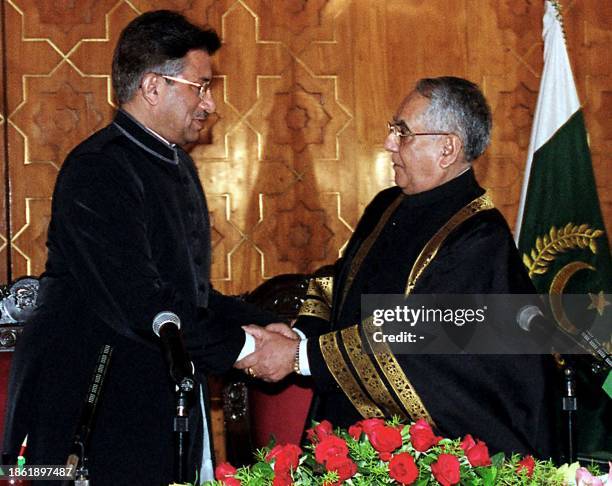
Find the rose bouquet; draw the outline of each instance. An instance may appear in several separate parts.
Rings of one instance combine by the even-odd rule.
[[[403,425],[396,419],[389,421],[375,418],[360,421],[347,429],[334,429],[328,421],[316,423],[307,431],[308,443],[303,450],[295,444],[277,444],[257,451],[255,465],[237,469],[227,463],[219,465],[215,472],[217,481],[209,484],[232,486],[261,486],[318,485],[331,486],[346,484],[357,486],[393,484],[422,486],[439,484],[449,486],[457,484],[468,485],[567,485],[567,472],[556,468],[552,462],[537,460],[530,456],[522,457],[515,455],[506,458],[502,452],[491,457],[485,443],[470,436],[453,440],[437,436],[426,421],[420,420],[410,425]]]

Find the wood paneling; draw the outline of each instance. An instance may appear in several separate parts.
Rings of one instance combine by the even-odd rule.
[[[6,91],[5,74],[6,69],[4,44],[5,32],[5,24],[3,11],[6,5],[0,4],[0,36],[0,281],[4,283],[8,278],[8,257],[10,247],[8,243],[6,209],[6,201],[8,192],[8,188],[6,182],[6,166],[8,162],[6,155],[6,118],[5,95]]]
[[[542,63],[541,23],[543,7],[542,1],[450,0],[130,0],[84,0],[77,2],[50,0],[2,0],[6,45],[2,46],[8,78],[0,81],[9,103],[0,106],[0,125],[7,138],[10,196],[12,277],[43,271],[51,191],[62,160],[72,147],[111,119],[113,109],[109,78],[112,49],[123,26],[141,11],[159,8],[179,9],[195,22],[212,24],[223,38],[223,47],[214,60],[216,75],[214,90],[218,108],[192,152],[207,192],[213,224],[213,277],[215,286],[226,293],[239,293],[254,288],[267,277],[286,272],[307,272],[335,260],[366,205],[378,191],[393,184],[393,172],[383,146],[385,124],[419,77],[449,74],[467,77],[482,85],[494,112],[494,130],[491,148],[476,164],[477,173],[510,223],[514,225]],[[612,229],[611,161],[612,145],[612,66],[608,60],[612,31],[612,3],[595,0],[565,1],[565,27],[580,98],[585,110],[600,198],[609,236]],[[7,237],[4,196],[0,202],[0,244]],[[1,250],[0,276],[6,275],[7,253]],[[0,138],[0,153],[4,156],[4,136]]]
[[[218,0],[114,2],[68,2],[5,0],[8,115],[0,120],[8,135],[11,191],[12,275],[39,274],[43,268],[50,196],[57,170],[68,150],[111,118],[113,108],[108,74],[113,46],[122,27],[141,11],[156,8],[178,8],[196,22],[212,24],[222,36],[224,45],[215,59],[218,111],[193,152],[210,199],[213,222],[213,277],[220,290],[236,293],[253,288],[263,279],[279,273],[309,271],[336,258],[364,207],[376,192],[392,183],[392,172],[382,145],[387,120],[418,77],[451,74],[468,77],[481,84],[493,108],[495,125],[492,146],[475,168],[510,223],[514,223],[541,67],[541,2],[449,1],[292,0],[287,2]],[[567,4],[565,21],[571,55],[590,133],[595,170],[606,221],[610,220],[610,120],[610,66],[604,60],[610,38],[611,9],[592,0]]]

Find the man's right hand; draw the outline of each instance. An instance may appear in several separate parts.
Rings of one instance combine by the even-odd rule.
[[[266,381],[276,382],[284,378],[293,371],[293,366],[297,349],[299,345],[299,336],[285,324],[276,323],[264,328],[254,325],[243,326],[243,329],[254,337],[256,342],[256,347],[255,351],[239,361],[234,366],[239,369],[246,370],[250,375]]]

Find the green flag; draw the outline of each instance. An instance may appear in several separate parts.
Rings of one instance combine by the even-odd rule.
[[[599,325],[593,331],[609,352],[612,348],[612,308],[610,296],[612,280],[612,265],[609,247],[597,194],[585,125],[569,61],[557,2],[546,0],[544,19],[544,65],[534,119],[516,229],[519,251],[534,283],[539,292],[553,295],[584,294],[586,311],[594,315]],[[586,370],[580,370],[579,382],[578,451],[586,453],[597,451],[612,451],[612,402],[601,387],[606,376],[597,376]],[[569,331],[575,323],[561,308],[553,306],[554,316],[562,327]]]

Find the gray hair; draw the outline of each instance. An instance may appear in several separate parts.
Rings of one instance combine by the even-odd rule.
[[[125,84],[117,86],[115,90],[117,98],[121,103],[131,99],[139,88],[142,80],[142,76],[148,72],[171,76],[176,76],[182,73],[185,66],[185,62],[183,58],[169,60],[155,66],[148,67],[141,72],[134,72],[130,77],[126,76],[126,80]]]
[[[215,53],[221,45],[219,37],[214,30],[201,28],[191,23],[181,14],[167,10],[158,10],[144,13],[131,21],[121,33],[114,52],[112,70],[112,83],[118,103],[121,105],[131,100],[137,91],[145,74],[151,72],[172,76],[180,74],[185,67],[184,58],[190,50],[204,50],[210,55]]]
[[[467,162],[474,160],[480,156],[489,144],[492,121],[491,111],[485,98],[477,85],[465,79],[447,76],[435,78],[423,78],[418,81],[415,88],[420,95],[430,99],[430,103],[423,116],[424,120],[432,131],[452,132],[458,135],[463,143],[465,156]]]

